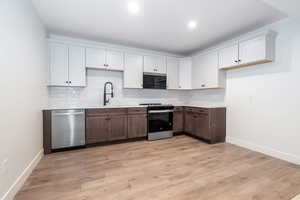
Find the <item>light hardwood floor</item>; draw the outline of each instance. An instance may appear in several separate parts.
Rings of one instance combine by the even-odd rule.
[[[150,142],[143,141],[91,148],[80,150],[53,154],[44,157],[16,197],[17,200],[119,200],[221,200],[275,200],[279,199],[288,200],[300,193],[300,167],[274,158],[229,144],[208,145],[198,140],[185,136],[178,136],[171,139]]]

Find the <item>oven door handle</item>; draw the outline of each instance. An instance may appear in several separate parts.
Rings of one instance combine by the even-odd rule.
[[[151,114],[152,113],[171,113],[175,111],[173,110],[152,110],[147,112]]]

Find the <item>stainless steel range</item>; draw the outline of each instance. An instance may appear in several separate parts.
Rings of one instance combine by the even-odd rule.
[[[148,140],[155,140],[173,137],[173,117],[174,107],[173,105],[153,104],[140,104],[143,105],[147,105],[148,107]]]

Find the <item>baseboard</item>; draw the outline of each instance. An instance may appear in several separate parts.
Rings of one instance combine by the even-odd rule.
[[[25,169],[22,173],[13,184],[6,193],[1,199],[2,200],[13,200],[15,195],[17,194],[17,193],[22,187],[25,182],[37,165],[43,156],[43,154],[44,150],[42,149],[34,158]]]
[[[227,137],[226,140],[227,143],[235,144],[235,145],[243,147],[251,150],[265,154],[276,158],[290,162],[294,164],[300,165],[300,157],[296,155],[284,152],[279,151],[265,146],[259,145],[243,140],[231,137]]]

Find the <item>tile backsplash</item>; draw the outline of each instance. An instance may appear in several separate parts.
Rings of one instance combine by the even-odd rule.
[[[128,89],[123,89],[123,72],[113,72],[97,70],[87,70],[87,87],[83,88],[55,87],[48,87],[49,92],[48,107],[51,108],[60,108],[83,107],[87,107],[102,106],[103,102],[104,84],[108,81],[112,82],[114,86],[114,91],[115,97],[111,101],[111,105],[136,105],[140,103],[156,102],[167,103],[176,105],[187,104],[190,98],[191,93],[187,91],[178,91],[156,90]]]

